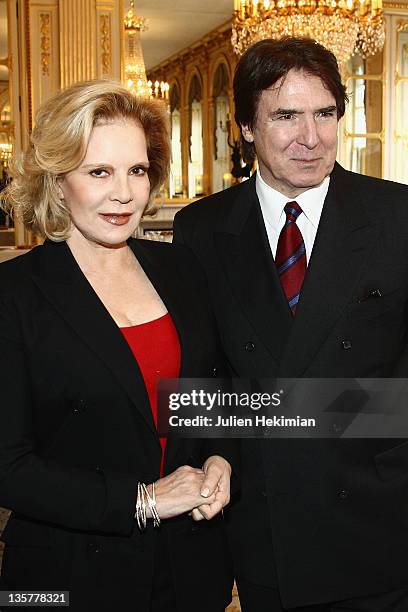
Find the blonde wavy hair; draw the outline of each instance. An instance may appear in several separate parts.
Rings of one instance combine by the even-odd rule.
[[[121,118],[134,121],[142,127],[146,136],[149,164],[150,196],[144,214],[153,214],[156,209],[152,201],[167,177],[170,160],[170,145],[167,113],[162,102],[155,100],[146,100],[135,97],[125,88],[117,82],[95,80],[76,84],[58,93],[43,104],[38,111],[27,151],[10,165],[11,182],[2,193],[5,203],[4,207],[7,213],[17,213],[23,220],[26,227],[41,235],[55,241],[68,239],[71,227],[71,219],[68,211],[59,197],[57,179],[78,167],[84,159],[93,126]]]

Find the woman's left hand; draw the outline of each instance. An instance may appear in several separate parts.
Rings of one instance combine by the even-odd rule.
[[[229,503],[230,497],[230,485],[231,467],[228,461],[219,455],[215,455],[208,458],[205,462],[202,468],[206,476],[201,488],[201,493],[203,500],[215,493],[215,500],[210,504],[203,503],[192,511],[192,518],[197,521],[205,519],[210,520],[224,508]]]

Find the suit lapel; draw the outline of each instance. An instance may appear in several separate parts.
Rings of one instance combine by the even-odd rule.
[[[358,195],[351,175],[336,164],[330,183],[304,284],[302,290],[301,297],[280,366],[280,375],[295,377],[302,375],[313,360],[314,355],[325,340],[349,301],[353,299],[356,285],[380,230],[370,219],[368,202],[364,202],[364,194]]]
[[[118,382],[125,390],[158,442],[157,434],[143,379],[137,363],[119,329],[83,274],[66,243],[51,243],[47,241],[39,250],[39,261],[33,279],[46,298],[51,302],[62,318],[69,324],[80,340],[86,344],[114,375]]]
[[[215,235],[215,242],[220,261],[230,282],[230,287],[248,320],[274,359],[278,361],[292,325],[292,317],[282,290],[270,248],[255,188],[255,176],[234,190],[236,196],[230,203],[229,214],[219,225]]]

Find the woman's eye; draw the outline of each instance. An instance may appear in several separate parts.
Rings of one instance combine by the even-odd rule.
[[[90,175],[95,177],[98,178],[104,177],[108,175],[108,171],[106,169],[100,168],[99,168],[92,170],[90,173]]]

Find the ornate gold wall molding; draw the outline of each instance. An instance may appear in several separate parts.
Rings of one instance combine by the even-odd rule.
[[[396,28],[397,33],[405,31],[408,31],[408,20],[401,20],[399,21],[398,22]]]
[[[385,1],[383,4],[384,8],[387,9],[403,9],[408,10],[408,1],[407,3],[395,2],[390,1],[390,2]]]
[[[25,87],[27,87],[27,99],[26,103],[28,107],[28,123],[29,131],[31,132],[33,121],[33,117],[34,113],[33,108],[32,79],[31,45],[31,29],[30,0],[25,0],[24,3],[23,13],[20,17],[21,21],[20,20],[24,33],[24,45],[22,51],[22,67],[26,68],[27,80],[27,84],[20,82],[22,92],[24,92]]]
[[[60,86],[59,63],[59,39],[58,35],[59,23],[59,8],[57,0],[28,0],[29,20],[29,33],[28,62],[32,76],[30,80],[31,119],[33,123],[36,110],[41,104],[58,90]]]
[[[121,77],[121,41],[123,10],[121,0],[94,0],[95,4],[96,26],[96,76],[99,78],[111,78],[119,80]]]
[[[111,20],[109,14],[102,14],[99,16],[100,26],[100,47],[101,55],[100,59],[101,63],[102,73],[104,76],[108,76],[111,71]]]
[[[43,75],[49,76],[50,72],[49,66],[51,54],[51,39],[50,35],[51,29],[51,16],[49,12],[40,12],[39,15],[40,25],[41,41],[40,45],[41,51],[41,67]]]

